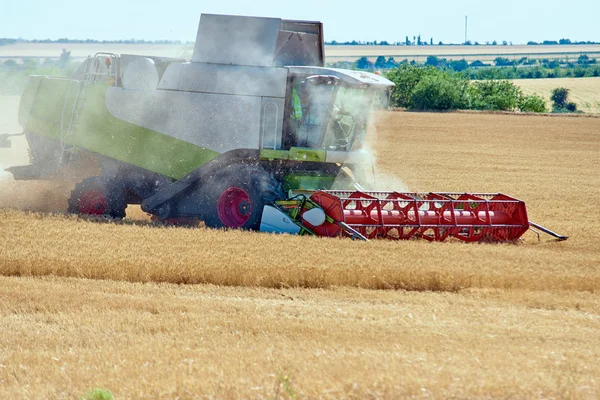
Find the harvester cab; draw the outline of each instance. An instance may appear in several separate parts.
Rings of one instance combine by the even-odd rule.
[[[423,237],[438,240],[451,236],[472,240],[482,238],[513,239],[529,227],[524,210],[515,199],[496,196],[489,201],[483,197],[400,194],[393,192],[378,197],[362,189],[372,165],[368,153],[362,149],[372,108],[385,98],[393,83],[380,75],[325,67],[322,23],[318,22],[202,14],[191,60],[110,53],[99,53],[85,61],[73,76],[66,78],[31,76],[20,102],[19,119],[30,148],[31,165],[9,169],[17,179],[53,179],[84,171],[94,171],[94,175],[76,184],[67,206],[72,213],[122,218],[127,204],[138,204],[155,219],[203,221],[207,226],[264,230],[336,236],[345,234],[357,238],[398,238]],[[344,190],[340,192],[322,192],[330,189]],[[0,144],[6,145],[6,138],[0,138]]]

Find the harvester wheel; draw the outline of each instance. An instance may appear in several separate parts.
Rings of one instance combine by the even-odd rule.
[[[117,188],[112,187],[106,180],[99,177],[93,177],[84,180],[76,185],[70,196],[68,203],[68,212],[81,215],[97,216],[101,216],[113,218],[125,218],[126,203],[123,191]]]
[[[273,203],[275,200],[285,198],[278,182],[263,169],[257,166],[239,165],[232,165],[216,173],[202,186],[204,222],[206,226],[214,228],[237,228],[251,230],[259,229],[264,206]]]

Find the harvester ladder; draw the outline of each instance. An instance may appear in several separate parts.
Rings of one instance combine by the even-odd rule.
[[[65,103],[63,107],[63,115],[61,118],[61,156],[59,162],[59,167],[65,160],[65,154],[69,154],[68,158],[66,161],[67,165],[70,163],[75,147],[66,143],[73,135],[73,128],[79,120],[80,112],[84,104],[87,90],[88,87],[95,83],[98,77],[108,77],[111,86],[117,86],[118,78],[118,64],[114,65],[118,57],[115,53],[111,53],[97,52],[93,58],[88,57],[87,65],[82,79],[79,83],[78,92],[74,101],[70,119],[66,132],[63,133],[63,121],[67,100],[70,94],[71,86],[70,85],[65,98]],[[105,60],[110,60],[110,64],[106,64],[109,70],[108,73],[104,72],[98,72],[101,68],[101,62],[107,63]]]

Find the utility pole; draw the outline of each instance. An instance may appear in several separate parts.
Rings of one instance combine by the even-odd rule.
[[[467,38],[468,30],[468,16],[465,16],[465,35],[464,44],[467,44],[468,36]]]

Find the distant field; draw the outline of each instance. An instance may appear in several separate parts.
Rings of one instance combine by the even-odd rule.
[[[560,243],[528,233],[520,244],[481,244],[334,240],[203,229],[165,228],[144,221],[98,222],[63,215],[69,188],[34,182],[20,183],[0,179],[0,398],[79,398],[94,386],[110,389],[119,398],[449,398],[568,398],[597,399],[600,395],[600,229],[600,143],[599,118],[443,113],[381,112],[369,133],[382,189],[505,192],[527,201],[529,218],[572,238]],[[5,209],[10,206],[25,209],[59,212],[53,215]],[[0,149],[0,162],[10,160],[12,150]],[[14,118],[4,114],[4,126],[14,126]]]
[[[552,104],[550,100],[551,92],[554,88],[563,87],[570,90],[569,99],[577,104],[579,110],[589,113],[600,114],[600,77],[594,77],[592,78],[570,78],[548,79],[537,79],[513,80],[512,82],[521,87],[524,93],[528,95],[536,93],[542,96],[546,99],[549,110]]]
[[[470,61],[478,60],[483,61],[491,61],[498,57],[504,57],[517,60],[525,56],[532,58],[565,59],[576,59],[582,54],[587,54],[592,58],[600,58],[600,45],[585,45],[577,46],[573,45],[557,46],[536,46],[517,45],[513,46],[326,46],[327,62],[344,61],[351,61],[362,56],[366,56],[372,60],[379,56],[393,57],[397,60],[408,59],[408,60],[425,61],[428,56],[432,55],[440,58],[455,59],[466,59]]]
[[[64,48],[71,52],[71,56],[77,59],[85,58],[88,56],[92,56],[97,52],[105,52],[119,54],[133,54],[155,56],[173,57],[178,58],[184,56],[190,57],[193,49],[193,45],[171,45],[149,44],[69,44],[47,43],[20,43],[14,45],[0,46],[0,60],[3,58],[23,58],[30,57],[43,59],[46,58],[58,58]]]
[[[451,59],[460,59],[490,61],[500,56],[512,59],[518,59],[524,56],[535,58],[547,58],[576,59],[582,54],[587,54],[594,58],[600,58],[600,45],[577,45],[531,46],[520,45],[508,46],[458,46],[326,46],[325,50],[327,62],[344,61],[351,61],[363,56],[366,56],[373,60],[379,56],[394,57],[398,60],[406,59],[423,61],[430,55]],[[22,43],[17,45],[0,46],[0,59],[9,57],[20,58],[26,57],[55,58],[59,56],[63,48],[70,50],[73,57],[84,58],[97,52],[108,52],[173,57],[190,57],[193,49],[193,45],[170,45],[84,44],[58,44]]]

